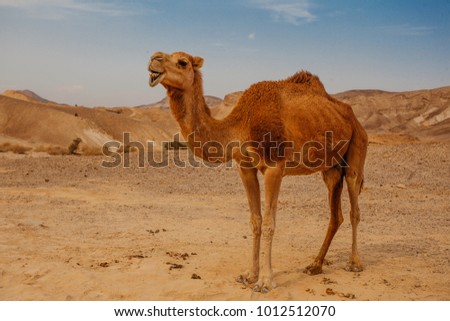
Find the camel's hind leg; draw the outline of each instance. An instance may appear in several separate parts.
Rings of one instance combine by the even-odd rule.
[[[343,171],[341,167],[337,166],[321,173],[328,190],[328,196],[331,215],[327,232],[321,248],[314,262],[305,269],[304,272],[311,275],[322,273],[322,267],[325,256],[328,250],[333,238],[343,221],[341,206],[341,194],[343,186]]]
[[[367,136],[361,126],[360,129],[354,136],[350,142],[350,146],[346,156],[347,166],[345,169],[345,175],[349,196],[351,209],[350,210],[350,218],[352,226],[352,251],[349,262],[346,268],[347,271],[356,272],[362,271],[363,269],[359,256],[357,248],[357,228],[360,221],[360,211],[358,203],[358,199],[362,188],[364,177],[364,166],[368,143]]]
[[[362,187],[362,177],[356,174],[352,174],[345,177],[347,184],[350,201],[351,208],[350,212],[350,216],[352,228],[352,251],[349,262],[345,269],[352,272],[358,272],[363,270],[361,262],[359,256],[357,248],[357,228],[360,221],[360,211],[358,203],[358,199],[361,187]]]

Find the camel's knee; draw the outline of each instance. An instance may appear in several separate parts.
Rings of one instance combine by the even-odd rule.
[[[252,231],[254,236],[260,236],[261,234],[261,229],[262,221],[261,217],[251,217],[250,223],[251,225]]]
[[[360,220],[360,213],[359,208],[355,208],[350,211],[351,224],[354,225],[355,225],[359,224]]]
[[[262,229],[261,230],[263,239],[272,239],[275,231],[275,224],[273,223],[268,223],[264,224],[263,222],[262,227]]]
[[[345,178],[347,185],[349,193],[359,195],[361,191],[363,183],[364,178],[362,173],[350,169],[346,171]]]
[[[345,174],[345,178],[348,185],[357,183],[359,178],[362,178],[362,175],[352,167],[350,167],[346,169]]]

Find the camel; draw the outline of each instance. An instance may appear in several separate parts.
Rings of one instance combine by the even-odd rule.
[[[203,58],[182,52],[169,53],[157,52],[152,55],[148,65],[150,87],[163,84],[169,97],[171,113],[179,124],[182,135],[186,138],[189,147],[195,155],[209,161],[222,162],[234,161],[245,189],[250,211],[250,223],[253,235],[250,267],[236,279],[259,292],[268,292],[276,286],[273,275],[271,255],[278,198],[283,177],[287,175],[307,175],[320,171],[328,191],[328,200],[331,214],[325,238],[317,256],[313,262],[305,268],[304,272],[311,275],[322,273],[324,259],[334,236],[343,221],[341,206],[341,196],[344,178],[347,184],[351,208],[350,217],[352,228],[352,251],[346,270],[355,272],[363,270],[357,248],[357,228],[360,218],[358,198],[362,188],[364,176],[364,165],[368,143],[367,134],[357,119],[350,106],[329,96],[319,78],[306,71],[301,71],[284,80],[259,82],[250,86],[242,95],[229,115],[221,120],[213,118],[203,96],[202,77],[200,70],[204,62]],[[264,180],[265,206],[262,216],[258,171],[262,172]],[[225,151],[218,157],[219,146],[227,146]]]

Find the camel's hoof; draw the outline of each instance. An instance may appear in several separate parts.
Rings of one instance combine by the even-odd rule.
[[[351,272],[361,272],[363,271],[363,267],[359,264],[349,263],[351,264],[348,264],[345,268],[346,271]]]
[[[241,283],[246,287],[248,287],[248,282],[247,278],[246,278],[242,275],[238,275],[240,276],[236,277],[236,281],[239,283]]]
[[[253,292],[261,292],[261,289],[259,285],[257,284],[253,287],[252,291],[253,289]]]
[[[276,287],[276,285],[272,280],[271,278],[264,278],[262,279],[261,279],[254,285],[253,290],[255,292],[267,293],[271,290]]]
[[[236,279],[236,280],[238,283],[242,283],[244,286],[249,287],[249,285],[254,283],[257,281],[257,277],[253,277],[248,274],[249,273],[244,273],[244,275],[239,275]],[[248,276],[245,276],[246,275]]]
[[[254,292],[260,292],[264,294],[268,293],[270,291],[268,287],[265,286],[261,288],[259,285],[256,285],[253,289]]]
[[[257,285],[254,286],[253,289],[254,292],[259,292],[265,294],[269,292],[271,290],[266,286],[261,287],[261,286],[257,284]]]
[[[314,275],[321,274],[322,272],[322,267],[318,265],[314,264],[312,264],[308,266],[302,271],[305,273],[309,275]]]

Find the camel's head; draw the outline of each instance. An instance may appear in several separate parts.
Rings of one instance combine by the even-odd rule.
[[[165,87],[171,87],[184,90],[188,89],[193,85],[195,73],[203,66],[203,58],[199,57],[194,57],[183,52],[176,52],[171,54],[167,54],[162,52],[157,52],[151,56],[148,66],[148,70],[150,74],[149,84],[152,88],[160,83]]]

